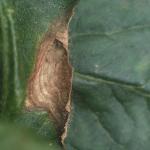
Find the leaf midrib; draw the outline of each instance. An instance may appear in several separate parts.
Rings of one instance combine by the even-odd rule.
[[[85,80],[95,82],[96,84],[99,83],[103,83],[111,85],[116,85],[132,90],[137,93],[144,96],[145,97],[150,97],[150,93],[146,90],[143,88],[141,87],[144,87],[145,84],[143,84],[139,85],[130,83],[126,83],[122,81],[119,81],[108,78],[106,79],[102,77],[97,77],[89,75],[88,75],[75,71],[74,74],[75,77]]]
[[[86,36],[84,37],[89,36],[107,36],[105,37],[109,36],[107,37],[120,34],[132,31],[139,30],[143,29],[150,28],[150,24],[146,24],[144,25],[139,25],[131,26],[127,28],[121,28],[118,30],[116,30],[108,32],[100,32],[102,33],[98,32],[94,32],[82,33],[76,33],[72,35],[71,34],[71,38],[76,38]]]

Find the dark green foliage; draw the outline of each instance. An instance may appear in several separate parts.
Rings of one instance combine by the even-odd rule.
[[[150,150],[150,106],[149,104],[150,100],[149,88],[150,86],[149,78],[150,70],[150,41],[149,43],[150,35],[150,0],[146,0],[142,1],[138,0],[134,0],[130,1],[126,0],[92,0],[85,1],[81,0],[76,7],[74,15],[70,24],[70,43],[71,59],[74,69],[73,94],[73,108],[70,119],[70,125],[68,129],[68,136],[66,140],[66,148],[70,150]]]
[[[26,96],[26,90],[29,77],[32,71],[39,44],[52,23],[61,16],[65,15],[78,1],[69,28],[69,39],[70,59],[74,69],[73,89],[72,94],[73,106],[68,127],[68,135],[65,141],[65,146],[67,150],[150,150],[150,140],[150,84],[149,80],[150,66],[150,40],[150,0],[112,0],[79,0],[81,1],[71,0],[1,0],[0,3],[0,94],[0,119],[10,120],[11,118],[13,126],[1,122],[0,129],[0,145],[4,150],[16,148],[33,149],[49,149],[47,141],[51,140],[52,145],[51,150],[59,149],[57,145],[57,137],[55,129],[46,112],[26,112],[20,113]],[[24,128],[28,129],[45,140],[44,146],[38,142],[32,141],[32,136],[27,134]],[[12,119],[16,117],[16,114],[20,114],[16,119]],[[9,144],[13,141],[13,145]]]

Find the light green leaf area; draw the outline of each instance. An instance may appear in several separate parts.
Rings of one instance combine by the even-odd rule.
[[[70,50],[70,57],[74,70],[73,93],[72,92],[73,106],[70,118],[70,122],[68,126],[68,136],[65,142],[66,148],[70,150],[150,150],[150,84],[149,80],[150,72],[150,0],[131,0],[133,1],[125,0],[92,0],[94,1],[88,0],[86,1],[80,0],[74,11],[74,15],[70,23],[70,40],[69,44]]]
[[[18,150],[16,149],[25,150],[61,150],[59,146],[53,141],[49,140],[50,141],[44,141],[43,139],[39,138],[36,137],[36,136],[26,129],[15,126],[9,123],[5,123],[5,124],[1,122],[0,125],[0,146],[2,150]]]

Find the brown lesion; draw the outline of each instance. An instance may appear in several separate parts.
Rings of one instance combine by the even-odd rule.
[[[31,75],[28,85],[28,91],[26,103],[26,107],[30,110],[31,109],[38,108],[43,109],[49,112],[51,119],[53,119],[60,133],[60,134],[64,131],[64,127],[68,117],[70,109],[70,96],[71,88],[72,72],[72,68],[69,62],[68,55],[68,30],[67,23],[64,22],[66,21],[60,21],[56,23],[55,24],[55,25],[51,27],[51,30],[47,33],[45,37],[41,43],[39,49],[35,65],[33,72]]]

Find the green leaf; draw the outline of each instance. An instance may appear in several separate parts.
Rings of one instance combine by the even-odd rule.
[[[86,1],[80,0],[76,7],[69,27],[70,31],[70,56],[74,69],[73,94],[73,106],[68,127],[68,135],[65,144],[66,148],[70,150],[150,150],[150,145],[150,87],[149,77],[150,71],[150,20],[150,0],[146,0],[142,1],[138,0],[127,1],[119,0],[100,0]]]
[[[48,141],[47,142],[40,138],[37,138],[36,136],[26,129],[15,126],[10,123],[2,123],[1,121],[0,126],[0,145],[1,149],[6,150],[14,150],[18,149],[23,150],[61,150],[61,149],[55,142],[50,140]]]
[[[0,49],[1,47],[0,56],[0,81],[1,85],[0,92],[0,100],[1,114],[4,114],[8,116],[12,116],[20,107],[25,99],[28,80],[32,70],[35,63],[35,57],[37,53],[38,47],[41,41],[48,30],[51,24],[57,19],[64,14],[66,9],[71,5],[72,0],[39,0],[38,2],[34,0],[22,0],[24,1],[16,0],[1,0],[0,3]]]
[[[37,54],[38,48],[45,35],[49,30],[50,26],[60,17],[64,15],[67,9],[69,9],[69,5],[72,5],[72,0],[20,0],[1,0],[0,3],[0,86],[0,118],[4,123],[4,120],[11,120],[13,123],[15,119],[17,126],[22,126],[25,128],[32,128],[34,133],[39,134],[37,135],[46,140],[52,140],[54,145],[58,145],[58,141],[54,125],[52,121],[53,120],[49,120],[48,113],[44,112],[26,112],[22,114],[21,112],[24,108],[23,109],[24,102],[27,96],[27,87],[28,81],[32,71],[35,64],[35,58]],[[6,127],[1,122],[1,129],[0,138],[3,139],[0,143],[0,147],[3,149],[11,149],[15,148],[20,149],[22,148],[27,149],[44,149],[40,143],[32,141],[32,137],[30,146],[30,136],[25,138],[28,140],[26,141],[18,146],[19,141],[25,132],[21,133],[16,127],[11,130],[11,126]],[[54,146],[54,150],[58,147],[58,150],[60,146]],[[48,142],[43,144],[48,145]],[[7,137],[4,137],[6,133]],[[29,145],[27,144],[29,141]]]
[[[54,123],[50,120],[48,112],[44,111],[41,111],[35,110],[33,111],[25,111],[20,114],[14,122],[15,124],[20,126],[24,128],[26,128],[30,130],[38,136],[42,138],[46,141],[48,141],[52,140],[58,143],[59,142],[58,139],[57,133],[55,128],[54,127]]]

